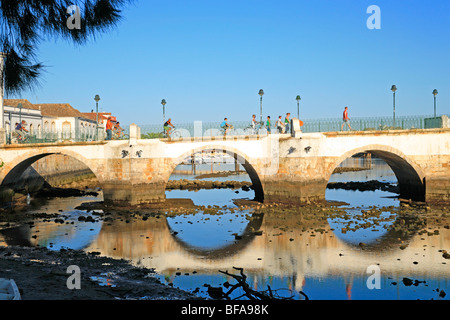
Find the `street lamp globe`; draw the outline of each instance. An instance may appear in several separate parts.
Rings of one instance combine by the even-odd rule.
[[[96,136],[96,141],[98,141],[98,134],[99,128],[98,121],[99,123],[98,106],[98,102],[101,100],[99,95],[97,94],[94,98],[94,99],[96,102],[96,131],[95,138]]]
[[[164,124],[166,120],[164,119],[166,118],[165,115],[165,105],[167,104],[165,99],[162,99],[161,103],[163,107],[163,122]]]
[[[396,123],[396,118],[395,114],[396,114],[395,100],[395,96],[397,89],[396,85],[392,85],[391,90],[393,93],[393,126],[395,129]]]
[[[434,89],[432,93],[433,93],[434,97],[434,115],[435,119],[437,115],[436,111],[437,113],[436,108],[436,97],[438,93],[437,89]]]
[[[262,108],[263,110],[262,105],[263,97],[264,93],[263,89],[260,89],[259,93],[258,93],[260,96],[260,122],[261,124],[263,120],[262,119]]]

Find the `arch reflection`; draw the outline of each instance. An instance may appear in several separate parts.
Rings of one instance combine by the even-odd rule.
[[[248,223],[242,232],[237,232],[230,234],[234,235],[236,240],[232,241],[224,239],[220,244],[212,246],[211,245],[203,246],[192,243],[191,239],[185,237],[175,230],[178,229],[171,223],[170,219],[166,219],[169,231],[178,245],[184,250],[195,257],[200,258],[206,258],[216,260],[224,259],[237,254],[248,246],[257,235],[262,223],[264,215],[262,214],[251,214]],[[223,233],[224,238],[230,238],[231,235]],[[207,219],[217,217],[214,215],[210,215]],[[195,230],[198,231],[202,230]]]

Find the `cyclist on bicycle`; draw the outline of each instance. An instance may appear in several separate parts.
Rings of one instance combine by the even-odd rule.
[[[123,130],[120,126],[120,122],[116,122],[116,123],[113,128],[113,137],[119,139],[121,138],[123,134]]]
[[[21,123],[17,123],[16,126],[15,131],[18,136],[19,140],[24,140],[25,138],[27,132],[28,134],[28,130],[25,127],[26,123],[25,119],[24,121],[23,119]]]
[[[254,129],[256,129],[256,126],[258,123],[256,119],[256,115],[253,115],[252,118],[251,127]]]
[[[229,129],[233,127],[227,122],[229,120],[226,118],[224,118],[224,120],[221,125],[221,127],[224,131],[224,135],[226,135]]]
[[[165,122],[163,128],[164,126],[164,131],[168,137],[169,135],[170,137],[170,133],[172,129],[176,127],[171,123],[171,118],[169,118],[168,121]],[[173,127],[171,128],[169,127]]]

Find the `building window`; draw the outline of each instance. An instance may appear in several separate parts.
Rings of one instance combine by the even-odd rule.
[[[62,124],[62,128],[63,138],[66,139],[70,139],[71,137],[71,123],[67,121],[66,121]]]

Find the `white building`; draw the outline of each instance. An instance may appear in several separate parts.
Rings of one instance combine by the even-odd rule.
[[[64,140],[90,141],[95,140],[95,135],[97,126],[96,121],[84,117],[82,113],[67,103],[65,104],[39,104],[37,105],[43,116],[43,127],[44,131],[53,134],[57,134],[59,139]]]
[[[26,121],[26,128],[29,132],[30,136],[37,142],[48,142],[65,140],[80,141],[90,141],[95,140],[97,127],[96,122],[83,116],[83,114],[69,104],[33,104],[25,99],[8,99],[4,101],[4,118],[7,140],[10,141],[16,125],[22,120]],[[98,139],[104,139],[103,135]]]
[[[12,133],[15,129],[18,123],[22,122],[22,120],[26,120],[26,129],[31,132],[42,132],[43,117],[38,107],[32,104],[26,99],[14,99],[10,100],[4,100],[4,116],[3,120],[6,133],[7,140],[10,141]]]

